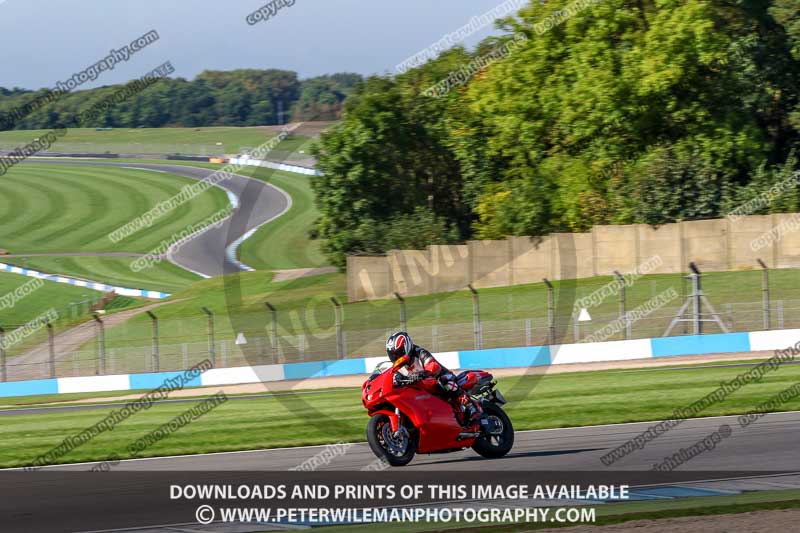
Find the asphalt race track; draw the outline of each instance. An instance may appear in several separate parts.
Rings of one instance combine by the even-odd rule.
[[[724,423],[731,427],[732,433],[712,450],[700,454],[680,470],[717,471],[800,471],[800,448],[797,437],[800,433],[800,412],[770,414],[746,428],[740,428],[736,416],[692,419],[686,421],[615,463],[611,469],[647,471],[682,448],[687,448],[720,428]],[[520,471],[561,470],[584,471],[607,470],[599,458],[613,449],[646,430],[653,422],[517,432],[513,450],[504,459],[485,460],[471,450],[438,455],[419,455],[404,470],[465,470]],[[114,469],[134,471],[209,471],[213,470],[268,471],[286,471],[321,452],[324,447],[290,448],[123,461]],[[356,443],[319,470],[359,470],[376,460],[366,443]],[[58,466],[52,469],[89,470],[94,464]]]
[[[323,446],[131,460],[112,465],[111,472],[87,472],[97,463],[46,467],[35,473],[16,469],[0,470],[0,511],[5,531],[87,531],[132,528],[135,532],[178,531],[262,531],[266,528],[245,529],[217,526],[213,529],[195,529],[191,521],[199,502],[174,500],[169,497],[171,484],[263,484],[309,480],[316,482],[399,482],[454,483],[463,482],[498,483],[513,480],[529,483],[578,483],[589,484],[623,482],[638,490],[664,490],[670,493],[695,491],[702,495],[735,493],[744,490],[770,490],[800,488],[800,455],[796,437],[800,428],[800,412],[770,414],[746,428],[740,428],[736,416],[688,420],[608,468],[599,457],[647,429],[653,423],[641,423],[519,432],[513,451],[504,459],[486,460],[469,451],[441,455],[418,456],[410,466],[385,472],[361,470],[377,463],[374,456],[364,442],[341,448],[329,462],[313,474],[287,471],[329,449]],[[726,423],[733,432],[712,450],[705,451],[672,473],[660,475],[650,471],[652,465],[708,436]]]
[[[291,198],[282,190],[270,184],[251,178],[231,173],[230,177],[219,181],[217,185],[236,197],[238,204],[234,210],[233,215],[217,226],[197,234],[190,238],[169,255],[169,259],[179,266],[205,277],[211,277],[248,270],[247,266],[238,262],[235,257],[235,247],[259,227],[276,218],[291,208]],[[189,166],[164,164],[100,162],[92,161],[42,161],[36,160],[35,164],[110,166],[165,172],[202,181],[215,172],[215,170]]]

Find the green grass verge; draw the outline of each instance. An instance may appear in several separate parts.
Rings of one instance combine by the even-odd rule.
[[[8,334],[18,327],[33,321],[54,310],[56,314],[50,317],[56,333],[91,319],[90,313],[93,304],[98,303],[102,297],[102,293],[88,289],[44,280],[44,285],[31,292],[26,291],[26,297],[15,300],[13,306],[0,309],[0,327],[4,328]],[[37,345],[47,341],[47,329],[43,326],[30,329],[25,336],[10,343],[6,351],[9,359]],[[3,272],[0,276],[0,297],[13,293],[15,289],[34,282],[34,278]],[[147,300],[122,296],[117,296],[105,306],[106,313],[113,313],[144,305]]]
[[[7,263],[48,273],[99,281],[112,285],[130,288],[153,290],[171,293],[181,291],[202,278],[175,265],[166,260],[138,272],[133,272],[130,266],[135,257],[85,257],[72,256],[66,257],[36,256],[34,257],[18,257],[5,259]]]
[[[141,230],[115,244],[109,237],[109,233],[140,216],[157,204],[177,194],[183,186],[197,182],[190,179],[168,174],[122,168],[74,167],[56,167],[48,165],[23,164],[12,168],[0,182],[0,227],[3,231],[0,246],[15,254],[58,252],[101,252],[118,251],[148,253],[193,223],[200,222],[228,205],[227,195],[219,188],[211,188],[169,212],[154,222],[151,227]]]
[[[0,300],[0,325],[9,331],[12,325],[19,325],[24,324],[36,318],[46,311],[52,308],[60,312],[69,307],[71,303],[91,300],[101,296],[99,292],[83,288],[43,280],[43,285],[19,299],[10,300],[5,297],[24,285],[35,287],[32,283],[39,284],[32,277],[2,272],[0,276]]]
[[[244,147],[254,148],[275,137],[278,133],[273,129],[250,127],[211,127],[189,128],[169,127],[171,128],[117,128],[106,131],[98,131],[93,128],[70,128],[67,136],[53,146],[51,151],[62,152],[78,151],[85,152],[137,153],[146,154],[193,153],[212,155],[226,153],[237,153]],[[9,146],[28,143],[34,138],[44,135],[48,130],[14,130],[0,132],[0,146]],[[310,138],[300,135],[291,135],[281,143],[278,149],[285,152],[292,152],[305,144]]]
[[[37,407],[53,404],[62,404],[66,405],[75,402],[120,395],[118,396],[139,395],[144,394],[149,391],[141,390],[135,390],[131,391],[109,391],[85,393],[50,394],[12,397],[6,397],[0,398],[0,409],[24,408]],[[125,400],[116,400],[124,404]],[[104,401],[99,403],[113,403]]]
[[[715,368],[692,371],[673,370],[655,373],[628,374],[616,371],[570,373],[500,379],[499,387],[509,400],[507,410],[517,430],[549,428],[659,420],[670,417],[675,409],[692,403],[716,389],[722,380],[730,380],[744,370],[736,368]],[[343,441],[362,441],[367,416],[360,402],[360,389],[332,389],[321,394],[303,394],[230,401],[148,449],[141,456],[155,456],[321,444]],[[23,466],[70,436],[100,421],[111,411],[106,408],[45,414],[11,416],[3,419],[4,438],[0,443],[0,466]],[[192,403],[158,404],[136,415],[61,458],[58,462],[77,462],[103,459],[113,454],[125,457],[130,443],[190,408]],[[760,382],[749,384],[698,415],[703,416],[738,414],[752,409],[773,395],[800,380],[800,365],[786,365],[767,375]],[[782,405],[783,410],[800,409],[800,398]],[[324,420],[324,426],[313,425],[310,420]],[[734,426],[733,431],[757,431],[757,427],[740,430]]]

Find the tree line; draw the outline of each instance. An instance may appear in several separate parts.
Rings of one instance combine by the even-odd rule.
[[[180,78],[166,78],[120,104],[108,109],[84,127],[161,127],[248,126],[281,124],[293,120],[335,120],[340,117],[344,100],[362,78],[359,74],[342,73],[299,80],[297,73],[291,71],[242,69],[231,71],[205,71],[192,80]],[[0,129],[49,129],[61,124],[73,124],[82,112],[121,88],[123,85],[112,85],[54,96],[48,89],[34,90],[0,88]]]
[[[502,35],[485,39],[473,51],[455,47],[424,65],[395,76],[371,76],[358,85],[346,101],[342,123],[323,135],[315,150],[322,175],[312,182],[320,214],[315,230],[333,263],[343,265],[348,254],[382,253],[390,249],[513,235],[540,235],[561,231],[586,231],[596,224],[664,223],[722,216],[778,183],[792,181],[784,193],[752,214],[800,210],[797,149],[800,142],[800,4],[795,0],[769,0],[754,3],[717,0],[607,0],[577,4],[571,0],[533,1],[514,16],[498,22]]]

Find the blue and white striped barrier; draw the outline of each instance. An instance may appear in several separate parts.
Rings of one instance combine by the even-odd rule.
[[[237,158],[232,158],[228,161],[234,165],[259,166],[287,172],[295,173],[312,176],[319,176],[323,174],[321,172],[313,168],[306,167],[284,163],[275,162],[267,160],[260,160],[252,159],[247,156]]]
[[[506,348],[439,353],[434,354],[442,364],[451,369],[491,369],[554,365],[576,363],[605,362],[687,355],[759,351],[783,349],[793,346],[800,341],[800,329],[673,337],[592,343]],[[191,382],[187,386],[212,386],[308,379],[370,373],[378,363],[387,359],[383,356],[362,358],[228,368],[210,369]],[[0,397],[110,391],[147,390],[156,388],[167,380],[177,377],[182,372],[163,372],[140,374],[64,378],[0,383]]]
[[[58,283],[62,283],[95,290],[103,292],[108,292],[113,291],[120,295],[138,297],[142,297],[152,299],[164,299],[171,295],[163,292],[113,286],[101,283],[71,278],[65,276],[48,274],[29,269],[6,264],[0,262],[0,271],[4,271],[25,276],[37,278]]]

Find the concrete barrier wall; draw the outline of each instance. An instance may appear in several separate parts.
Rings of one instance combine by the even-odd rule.
[[[347,260],[347,286],[355,291],[355,297],[351,296],[350,300],[367,300],[391,296],[394,289],[390,267],[386,257],[350,256]]]
[[[800,214],[773,215],[681,222],[655,227],[640,225],[595,226],[589,233],[561,233],[538,237],[511,237],[506,240],[471,241],[462,246],[432,246],[425,250],[394,250],[383,256],[348,258],[348,294],[350,301],[391,298],[395,291],[404,297],[465,289],[470,284],[477,288],[496,287],[541,282],[543,277],[553,280],[612,275],[614,270],[627,274],[657,256],[659,264],[648,273],[684,273],[690,260],[706,271],[721,271],[758,268],[756,259],[760,258],[772,268],[800,268]]]
[[[429,257],[434,266],[434,271],[438,274],[431,277],[431,285],[430,290],[433,292],[449,292],[459,290],[463,288],[463,280],[469,276],[470,268],[470,260],[469,247],[465,245],[438,245],[429,247]]]
[[[434,356],[450,369],[492,369],[645,359],[671,356],[727,353],[786,349],[800,344],[800,329],[693,336],[687,336],[545,346],[534,346],[438,353]],[[214,386],[367,374],[386,357],[379,356],[351,359],[212,369],[206,371],[187,383],[186,387]],[[53,379],[0,383],[0,397],[155,389],[182,372],[157,373]]]
[[[777,268],[795,268],[800,267],[800,232],[796,231],[800,222],[800,214],[777,214],[772,216],[773,224],[773,228],[784,228],[781,233],[782,237],[774,241],[774,256]]]

